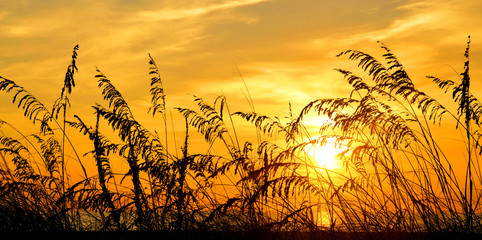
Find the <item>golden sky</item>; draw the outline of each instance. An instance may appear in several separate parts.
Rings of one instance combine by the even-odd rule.
[[[149,105],[148,52],[155,58],[163,79],[169,107],[192,106],[192,95],[203,96],[226,94],[233,111],[250,111],[243,92],[244,86],[236,65],[245,79],[257,111],[266,115],[283,116],[287,113],[289,100],[297,110],[316,98],[339,96],[346,94],[347,85],[333,68],[355,69],[346,59],[338,59],[334,56],[343,50],[356,49],[382,56],[377,41],[382,41],[391,48],[405,66],[415,83],[423,87],[427,85],[426,74],[456,79],[457,75],[450,68],[463,72],[464,51],[468,34],[472,37],[471,55],[473,91],[482,85],[482,73],[477,66],[482,66],[482,13],[482,1],[475,0],[459,1],[439,0],[415,1],[393,0],[339,0],[286,0],[164,1],[144,0],[140,1],[120,0],[101,1],[87,0],[72,1],[54,0],[22,0],[14,1],[0,0],[0,76],[16,81],[49,106],[59,97],[66,69],[70,62],[72,49],[76,44],[80,45],[78,64],[79,72],[74,76],[77,84],[71,97],[73,113],[88,118],[93,112],[90,107],[96,102],[103,103],[94,77],[96,65],[111,79],[131,105],[144,115]],[[0,93],[0,120],[17,121],[22,114],[11,102],[11,95]]]

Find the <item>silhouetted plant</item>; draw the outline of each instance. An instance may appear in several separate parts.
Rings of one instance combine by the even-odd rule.
[[[280,152],[279,156],[286,154],[290,155],[290,159],[300,155],[300,149],[329,137],[335,137],[339,144],[350,147],[338,156],[343,159],[346,172],[337,183],[331,178],[338,173],[327,173],[321,177],[316,171],[317,186],[325,186],[317,191],[318,196],[323,196],[326,206],[332,209],[330,214],[341,222],[341,227],[351,231],[378,231],[382,230],[413,231],[480,231],[479,221],[481,192],[474,187],[475,181],[480,185],[480,170],[475,150],[481,148],[478,142],[478,122],[480,105],[478,101],[469,91],[469,43],[465,52],[466,60],[460,86],[451,81],[430,77],[443,89],[453,89],[453,96],[458,106],[457,114],[453,114],[437,100],[418,90],[401,64],[386,46],[382,45],[387,66],[368,54],[354,50],[345,51],[338,55],[358,62],[358,66],[371,78],[373,85],[349,71],[337,69],[353,87],[353,91],[348,98],[320,99],[311,102],[303,108],[300,115],[287,127],[287,137],[295,143],[285,151]],[[433,133],[433,124],[441,124],[441,120],[444,115],[452,116],[460,127],[465,130],[468,162],[464,185],[459,183],[459,173],[454,172],[452,162],[444,152]],[[303,119],[310,112],[327,116],[331,119],[320,126],[321,138],[297,144],[294,140],[304,135]],[[287,189],[299,188],[311,191],[318,188],[307,181],[285,180],[282,184],[295,183]],[[270,129],[269,125],[260,121],[254,121],[258,126]],[[274,190],[277,183],[273,182],[270,186]],[[249,115],[244,114],[245,118],[252,121]],[[472,119],[477,125],[471,124]]]
[[[464,55],[466,59],[459,82],[429,76],[443,91],[450,92],[457,108],[453,112],[436,99],[419,90],[395,55],[383,44],[383,62],[364,52],[349,50],[337,55],[356,62],[365,75],[361,77],[351,71],[336,69],[353,89],[348,97],[312,100],[296,115],[291,110],[286,118],[269,117],[255,112],[253,102],[249,99],[251,112],[231,112],[226,96],[217,96],[212,103],[201,97],[195,97],[196,110],[179,107],[175,108],[185,122],[185,133],[179,156],[172,146],[167,121],[166,94],[158,67],[149,53],[149,68],[151,105],[147,111],[154,117],[161,116],[161,133],[148,129],[136,120],[128,103],[110,79],[98,69],[95,77],[107,106],[94,104],[95,122],[91,126],[77,114],[69,121],[70,95],[75,84],[78,45],[73,48],[72,63],[68,66],[60,96],[54,103],[51,111],[29,92],[12,80],[0,77],[0,91],[13,93],[13,102],[34,125],[40,124],[40,132],[26,135],[9,123],[0,120],[0,127],[7,127],[19,136],[0,135],[0,230],[192,230],[197,229],[220,230],[291,231],[386,231],[411,232],[426,231],[481,232],[481,171],[478,160],[482,150],[480,142],[482,105],[470,91],[469,41]],[[454,162],[440,144],[434,126],[451,124],[441,121],[452,117],[456,128],[464,132],[462,140],[466,144],[467,163],[464,174],[454,171]],[[331,142],[340,150],[338,157],[344,168],[331,170],[317,165],[309,154],[310,148],[324,146]],[[80,158],[69,138],[67,127],[74,128],[92,142],[92,150]],[[82,179],[73,182],[66,164],[66,143],[72,148],[83,171]],[[237,119],[253,124],[256,140],[240,138]],[[319,124],[317,133],[310,132],[305,120],[313,115],[325,115],[330,119]],[[198,135],[205,140],[205,151],[196,154],[192,149],[193,140]],[[100,130],[105,123],[119,136],[115,144]],[[89,175],[83,164],[86,156],[91,156],[96,166],[94,174]],[[113,169],[113,160],[126,161],[128,170]],[[127,177],[132,183],[123,182]]]
[[[32,230],[51,220],[53,226],[45,229],[74,229],[77,221],[76,210],[69,207],[70,204],[66,202],[66,194],[69,183],[64,173],[65,159],[64,149],[66,140],[70,142],[65,133],[65,110],[68,105],[64,104],[64,121],[63,128],[56,120],[59,111],[54,106],[54,111],[50,112],[36,97],[13,81],[5,78],[1,78],[0,85],[1,91],[14,93],[12,101],[17,104],[17,107],[23,110],[25,116],[35,124],[40,121],[40,134],[24,135],[10,124],[5,123],[14,129],[28,145],[24,146],[17,140],[11,137],[2,137],[3,151],[8,154],[16,167],[14,178],[2,182],[2,190],[4,199],[9,199],[11,193],[20,201],[38,200],[32,202],[32,208],[38,208],[39,213],[37,221],[44,217],[45,222],[32,221],[29,229]],[[72,63],[68,68],[64,88],[62,92],[62,97],[68,104],[68,99],[64,93],[65,88],[70,94],[73,84],[73,75],[78,46],[75,46],[72,58]],[[63,137],[62,145],[60,145],[55,133],[57,129],[61,130]],[[16,187],[20,184],[25,184],[32,187],[21,189],[17,192],[12,186]],[[10,229],[14,229],[22,222],[13,221]],[[30,211],[28,207],[23,214],[37,214]],[[86,172],[78,156],[77,157],[86,177]],[[54,128],[49,125],[53,122],[59,128]],[[34,155],[30,151],[30,146],[34,149]],[[42,171],[42,167],[46,168],[46,173]],[[55,117],[52,112],[56,112]],[[37,156],[40,161],[36,161]],[[44,166],[39,166],[40,162]],[[35,169],[31,164],[34,163]],[[58,102],[53,105],[57,106]]]

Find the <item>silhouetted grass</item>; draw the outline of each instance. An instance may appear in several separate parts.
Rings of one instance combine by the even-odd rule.
[[[308,103],[299,114],[291,114],[283,119],[260,115],[250,103],[252,112],[231,112],[226,96],[218,96],[212,104],[199,97],[194,97],[199,109],[175,108],[185,128],[180,154],[170,143],[168,119],[167,99],[158,67],[150,54],[148,60],[150,81],[151,107],[147,110],[155,117],[161,117],[159,130],[148,129],[137,121],[128,103],[110,79],[98,69],[95,77],[107,106],[93,104],[94,123],[92,127],[78,115],[70,116],[66,110],[70,108],[69,95],[74,93],[78,45],[73,48],[72,61],[67,70],[60,98],[55,101],[51,110],[29,92],[11,80],[0,77],[0,91],[13,94],[13,102],[35,126],[39,127],[39,133],[24,133],[10,123],[0,120],[1,126],[17,132],[15,136],[0,135],[1,182],[0,189],[0,231],[156,231],[181,232],[212,231],[262,232],[313,237],[351,233],[358,234],[378,232],[403,234],[432,232],[481,233],[481,171],[478,160],[481,153],[480,132],[482,105],[470,92],[469,55],[469,41],[465,53],[466,61],[459,82],[430,77],[443,91],[450,92],[457,108],[453,111],[417,88],[400,62],[384,44],[380,45],[385,51],[383,63],[368,54],[354,50],[344,51],[337,56],[356,61],[368,80],[346,70],[337,69],[353,90],[349,97],[328,99],[321,98]],[[437,135],[439,125],[460,130],[465,147],[466,172],[454,171],[455,161],[439,143]],[[331,170],[316,165],[307,152],[310,147],[326,145],[332,139],[341,151],[338,157],[344,168]],[[92,151],[80,157],[68,135],[73,131],[81,132],[91,142]],[[83,172],[82,179],[73,182],[66,164],[66,149],[72,149]],[[309,132],[304,120],[311,114],[328,116],[329,121],[320,123],[318,133]],[[256,137],[242,140],[236,127],[240,120],[252,123]],[[193,153],[191,138],[203,137],[208,149],[201,153]],[[119,142],[110,141],[99,129],[107,124],[117,136]],[[124,173],[112,168],[112,162],[120,159],[128,164]],[[95,173],[88,173],[83,164],[88,157],[95,162]],[[442,122],[446,117],[453,120]]]

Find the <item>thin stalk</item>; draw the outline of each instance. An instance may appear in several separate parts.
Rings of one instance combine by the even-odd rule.
[[[472,202],[473,200],[473,193],[472,170],[471,142],[471,128],[470,124],[471,116],[470,101],[469,97],[470,89],[469,63],[468,46],[465,53],[465,56],[467,59],[465,63],[465,70],[463,74],[462,89],[462,104],[461,108],[465,114],[465,121],[467,141],[468,156],[467,171],[465,182],[465,198],[468,194],[468,206],[466,207],[467,221],[467,227],[472,228],[473,214]],[[470,37],[469,42],[470,44]]]
[[[129,151],[128,155],[129,155],[127,160],[132,174],[132,181],[134,188],[134,204],[136,208],[137,213],[137,217],[136,222],[139,230],[144,230],[145,224],[145,219],[142,200],[143,200],[143,194],[142,185],[140,181],[140,174],[139,167],[137,163],[137,159],[135,151],[135,146],[129,136],[128,143]]]
[[[66,165],[65,160],[65,147],[66,129],[66,106],[64,106],[63,111],[63,119],[62,144],[62,151],[61,155],[62,161],[62,170],[61,168],[62,176],[62,193],[65,194],[65,169]]]
[[[185,134],[184,145],[182,148],[182,158],[178,160],[179,180],[178,178],[179,188],[177,194],[177,209],[176,230],[182,230],[184,221],[183,218],[186,210],[184,200],[185,196],[184,189],[184,184],[186,176],[187,167],[189,163],[188,147],[189,131],[189,125],[187,117],[185,119],[185,128],[186,132]]]

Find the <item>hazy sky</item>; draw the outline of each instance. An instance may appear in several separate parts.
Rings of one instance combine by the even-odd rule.
[[[72,111],[76,114],[87,116],[92,113],[90,106],[97,102],[102,103],[94,76],[96,65],[112,80],[132,106],[140,112],[146,112],[149,104],[148,52],[154,57],[161,72],[169,107],[192,105],[193,94],[203,97],[225,93],[234,111],[249,111],[242,90],[244,86],[235,64],[245,79],[257,110],[266,115],[282,115],[287,112],[289,100],[297,110],[311,100],[322,97],[343,96],[347,86],[340,75],[334,72],[333,68],[353,68],[346,59],[336,59],[335,54],[348,49],[358,49],[380,56],[381,52],[377,40],[386,43],[400,59],[418,85],[427,86],[426,75],[436,75],[453,79],[458,78],[452,67],[461,73],[464,59],[463,54],[468,34],[472,36],[472,73],[473,87],[481,86],[482,46],[482,1],[472,0],[465,1],[341,0],[291,0],[163,1],[145,0],[141,1],[119,0],[102,1],[86,0],[73,1],[53,0],[22,0],[12,1],[0,0],[0,76],[14,80],[50,106],[59,95],[66,69],[70,62],[72,49],[76,44],[80,45],[78,64],[79,72],[75,77],[77,85],[72,94]],[[8,102],[12,96],[0,93],[0,119],[17,119],[22,113]]]

